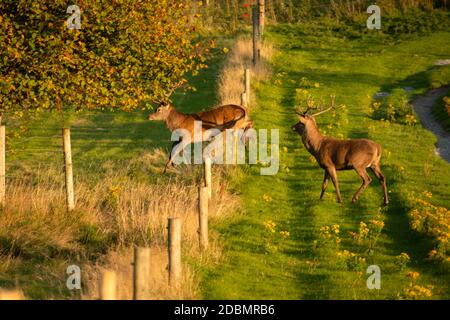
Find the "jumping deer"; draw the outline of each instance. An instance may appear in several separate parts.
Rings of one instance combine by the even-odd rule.
[[[169,103],[161,103],[154,113],[148,116],[148,120],[161,120],[165,121],[167,128],[172,132],[177,129],[182,129],[186,130],[191,134],[188,136],[184,136],[173,143],[169,158],[165,166],[164,173],[172,163],[174,157],[180,153],[185,147],[191,143],[207,141],[215,137],[210,135],[213,131],[208,131],[209,135],[205,133],[209,129],[217,129],[221,132],[227,129],[242,129],[247,130],[253,126],[252,122],[249,118],[246,109],[240,106],[231,104],[221,106],[208,110],[197,113],[189,114],[185,114],[178,111]],[[198,137],[194,133],[194,121],[201,121],[202,125],[202,134]]]
[[[369,139],[354,139],[342,140],[330,137],[326,137],[322,136],[316,124],[315,117],[334,108],[334,103],[335,97],[331,96],[331,107],[316,113],[308,115],[312,107],[308,104],[307,110],[302,113],[296,112],[300,121],[291,128],[302,137],[302,141],[308,152],[314,156],[318,163],[325,171],[320,199],[322,199],[328,184],[329,177],[334,185],[338,203],[342,202],[337,175],[337,171],[344,170],[355,170],[362,180],[362,184],[352,198],[352,202],[356,202],[361,194],[372,181],[365,168],[370,168],[380,182],[384,195],[384,205],[389,204],[386,184],[386,180],[380,169],[380,162],[382,151],[381,145]]]

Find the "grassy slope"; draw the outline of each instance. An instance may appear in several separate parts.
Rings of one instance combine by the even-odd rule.
[[[411,232],[408,225],[408,207],[407,196],[410,191],[432,191],[434,203],[449,207],[450,165],[439,159],[433,153],[434,137],[419,126],[413,128],[371,120],[367,113],[372,94],[379,91],[387,91],[398,86],[413,86],[417,93],[425,91],[426,80],[422,75],[436,58],[448,58],[448,33],[441,33],[396,44],[383,45],[376,40],[350,41],[327,36],[301,36],[302,31],[295,27],[279,26],[268,29],[267,37],[280,47],[280,54],[274,58],[274,73],[287,72],[286,80],[280,85],[271,81],[258,86],[258,108],[252,114],[257,128],[280,128],[280,150],[284,146],[288,148],[288,153],[281,152],[281,167],[290,167],[289,173],[284,168],[275,176],[260,176],[255,167],[237,184],[247,208],[245,215],[218,227],[228,252],[226,261],[208,272],[203,283],[205,297],[213,299],[297,299],[320,298],[351,299],[394,298],[409,283],[404,274],[398,271],[394,264],[394,256],[406,251],[412,258],[410,268],[421,273],[420,284],[434,284],[434,297],[448,299],[450,295],[449,270],[424,260],[431,247],[430,241]],[[378,212],[383,197],[376,179],[364,193],[356,205],[349,204],[351,197],[361,183],[354,172],[339,172],[341,188],[345,203],[341,206],[335,202],[334,187],[330,185],[323,201],[318,201],[323,172],[311,161],[299,138],[289,129],[296,121],[293,111],[295,90],[301,77],[320,82],[320,88],[314,90],[314,94],[325,97],[332,93],[337,94],[337,103],[348,105],[348,125],[339,129],[347,138],[368,137],[380,142],[384,149],[383,171],[387,177],[391,203],[385,212],[385,228],[373,255],[368,262],[379,265],[382,271],[382,290],[367,290],[365,275],[358,277],[354,271],[346,271],[337,267],[335,253],[327,250],[312,250],[312,242],[318,238],[320,226],[339,223],[344,234],[349,230],[356,231],[360,221],[366,221]],[[274,220],[278,230],[289,230],[291,235],[288,239],[273,243],[263,225],[266,220]],[[362,249],[351,241],[343,240],[342,248],[357,252]],[[331,117],[323,115],[318,122],[322,128],[331,121]],[[278,251],[266,250],[268,243],[277,246]],[[274,200],[268,203],[262,199],[266,193]],[[297,84],[292,83],[287,79],[293,79]]]

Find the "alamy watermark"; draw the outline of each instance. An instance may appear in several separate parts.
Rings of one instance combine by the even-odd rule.
[[[79,266],[75,265],[69,265],[66,270],[68,277],[66,281],[66,287],[70,290],[80,290],[81,288],[81,270]]]
[[[367,13],[371,14],[368,18],[366,24],[367,24],[367,28],[371,30],[376,29],[378,30],[381,29],[381,11],[379,6],[377,5],[370,5],[367,9]]]
[[[367,278],[366,285],[369,290],[377,289],[381,289],[381,270],[379,266],[377,265],[371,265],[367,267],[366,273],[371,275]]]
[[[71,14],[71,15],[67,20],[67,25],[68,29],[81,29],[81,12],[80,8],[76,5],[70,5],[67,9],[66,13]]]
[[[177,129],[172,132],[171,140],[179,143],[172,149],[171,156],[173,164],[177,165],[182,164],[202,164],[204,158],[210,158],[212,164],[259,164],[262,166],[260,170],[260,175],[275,175],[279,169],[279,129],[262,129],[256,130],[252,128],[248,129],[227,129],[223,131],[214,128],[202,131],[202,121],[194,121],[194,137],[191,137],[191,130],[181,129]],[[190,143],[204,141],[210,142],[203,149],[201,144]],[[270,144],[268,137],[270,131]]]

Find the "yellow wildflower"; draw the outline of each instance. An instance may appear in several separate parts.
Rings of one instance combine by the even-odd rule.
[[[269,232],[274,233],[276,232],[276,224],[271,220],[269,220],[264,222],[264,225]]]
[[[280,231],[280,235],[282,238],[286,238],[290,236],[290,235],[289,231]]]
[[[336,224],[332,226],[332,230],[335,234],[339,234],[340,232],[340,226]]]
[[[407,273],[407,277],[411,278],[413,281],[417,279],[420,275],[420,273],[418,272],[411,271]]]
[[[424,192],[420,193],[428,198],[432,198],[432,193],[428,191],[422,191]]]

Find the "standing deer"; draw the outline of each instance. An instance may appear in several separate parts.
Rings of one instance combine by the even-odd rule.
[[[309,104],[307,110],[301,114],[297,112],[299,122],[292,127],[292,130],[301,135],[303,144],[310,154],[314,156],[318,163],[325,171],[320,199],[323,197],[330,177],[334,185],[338,202],[342,203],[337,175],[337,171],[354,169],[362,180],[362,184],[353,197],[351,202],[356,202],[361,194],[372,181],[365,169],[370,168],[380,182],[382,188],[384,193],[384,205],[389,204],[386,184],[386,180],[380,169],[380,162],[382,150],[380,144],[368,139],[355,139],[343,140],[322,136],[316,124],[315,117],[330,110],[334,107],[334,95],[331,98],[331,106],[327,109],[311,115],[306,114],[312,109]]]
[[[252,122],[248,117],[247,111],[243,107],[236,105],[225,105],[214,108],[213,109],[192,114],[186,114],[176,111],[174,107],[169,103],[162,103],[153,114],[148,116],[148,120],[161,120],[165,121],[167,128],[172,132],[178,129],[183,129],[188,131],[191,135],[181,137],[180,140],[173,143],[171,152],[168,160],[165,166],[164,173],[167,169],[172,164],[174,157],[178,155],[185,147],[191,143],[207,141],[215,136],[211,136],[213,130],[208,131],[209,135],[205,132],[210,129],[217,129],[221,132],[227,129],[248,129],[253,126]],[[194,125],[195,121],[201,121],[202,125],[202,134],[198,137],[194,133]]]

